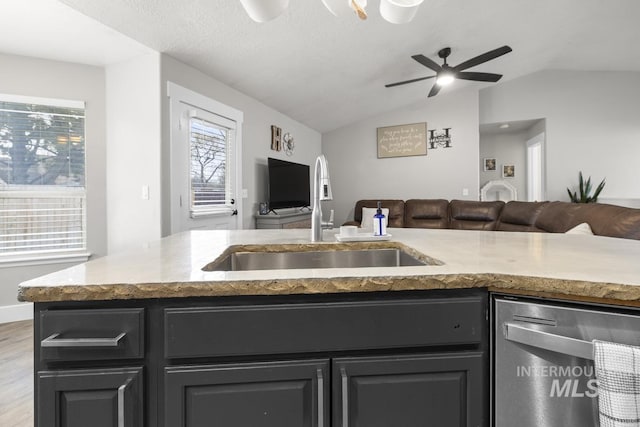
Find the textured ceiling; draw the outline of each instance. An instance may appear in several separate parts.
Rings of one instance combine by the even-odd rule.
[[[77,10],[154,49],[168,54],[204,72],[321,132],[332,130],[366,117],[418,102],[431,102],[426,98],[431,82],[427,81],[388,89],[383,84],[433,74],[411,59],[410,55],[422,53],[436,59],[436,52],[447,45],[454,49],[448,61],[454,65],[472,57],[505,44],[513,48],[514,52],[471,70],[503,73],[507,80],[543,69],[559,68],[564,69],[640,71],[640,0],[425,0],[413,22],[403,25],[389,24],[378,15],[378,0],[369,0],[369,19],[361,22],[353,16],[334,17],[323,6],[321,0],[291,0],[289,9],[277,19],[261,24],[251,21],[237,0],[61,0]],[[440,96],[464,86],[484,87],[488,84],[456,82],[441,91]]]

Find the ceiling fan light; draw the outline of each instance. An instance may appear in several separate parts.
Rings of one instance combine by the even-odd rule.
[[[402,24],[410,22],[415,16],[419,7],[423,2],[425,0],[381,0],[380,5],[380,14],[388,22],[396,24]]]
[[[239,0],[249,16],[253,20],[260,23],[269,21],[281,15],[287,8],[289,4],[289,0]]]
[[[436,80],[436,84],[440,86],[445,86],[451,84],[455,79],[453,75],[453,74],[447,72],[445,73],[441,73],[437,76]]]

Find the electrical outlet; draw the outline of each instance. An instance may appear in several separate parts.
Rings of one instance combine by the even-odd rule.
[[[463,188],[462,191],[462,195],[464,196],[468,196],[469,194],[469,189],[467,188]]]

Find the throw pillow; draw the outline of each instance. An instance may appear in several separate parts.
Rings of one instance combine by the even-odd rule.
[[[588,223],[582,223],[577,225],[564,233],[567,234],[575,234],[588,235],[592,235],[594,234],[591,228]]]
[[[368,230],[373,230],[373,218],[377,211],[377,208],[370,208],[362,207],[362,215],[361,228]],[[382,212],[385,217],[385,225],[388,225],[389,212],[389,208],[381,208]]]

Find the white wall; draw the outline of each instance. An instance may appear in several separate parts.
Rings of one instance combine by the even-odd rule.
[[[160,53],[150,53],[106,68],[107,141],[108,147],[106,158],[107,170],[107,190],[108,244],[109,254],[136,247],[161,237],[161,154]],[[149,186],[149,200],[142,199],[142,186]]]
[[[590,72],[568,71],[544,71],[486,88],[480,91],[480,124],[523,120],[545,117],[546,123],[547,198],[551,200],[569,200],[565,188],[577,186],[578,172],[591,177],[596,184],[606,177],[607,181],[602,198],[640,198],[640,169],[637,164],[640,157],[640,72]]]
[[[273,157],[310,165],[312,170],[315,159],[321,152],[321,134],[258,101],[167,55],[162,55],[161,63],[162,73],[162,113],[163,125],[162,132],[163,148],[163,212],[170,212],[169,197],[170,182],[169,165],[169,103],[166,94],[166,82],[170,81],[241,111],[244,113],[242,151],[242,187],[248,190],[248,198],[243,200],[243,228],[255,228],[255,221],[253,217],[257,211],[259,202],[266,201],[267,192],[266,157]],[[292,134],[295,141],[294,154],[289,157],[282,152],[270,151],[271,125],[275,125]],[[170,217],[164,217],[162,223],[163,236],[170,232]]]
[[[322,149],[327,158],[331,178],[334,201],[326,204],[328,209],[335,209],[335,220],[338,225],[352,219],[355,202],[360,199],[390,198],[399,199],[422,198],[467,199],[477,200],[479,191],[478,159],[479,151],[478,94],[476,90],[471,89],[448,93],[443,93],[413,106],[367,119],[322,135]],[[444,127],[452,127],[452,148],[429,150],[427,156],[406,157],[377,159],[376,128],[381,127],[427,121],[428,129],[435,129],[441,132]],[[463,196],[463,188],[469,189],[469,196]]]
[[[105,137],[105,74],[103,68],[48,60],[0,54],[0,93],[40,97],[81,100],[86,102],[85,135],[86,139],[87,231],[87,242],[89,251],[96,257],[107,253],[106,199],[105,194],[106,178],[104,158],[106,154]],[[70,266],[67,262],[37,266],[13,267],[9,268],[0,266],[0,308],[16,304],[17,286],[20,282]]]
[[[517,191],[518,200],[523,201],[527,201],[526,186],[526,143],[528,139],[526,131],[484,135],[480,134],[480,189],[489,181],[494,180],[504,180],[515,187]],[[502,178],[502,165],[515,165],[515,178]],[[496,171],[484,171],[484,158],[496,158]]]

